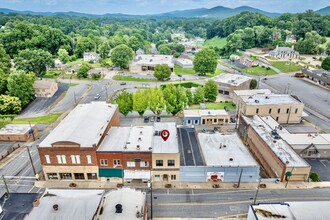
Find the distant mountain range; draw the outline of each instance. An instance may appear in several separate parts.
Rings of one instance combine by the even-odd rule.
[[[195,9],[174,11],[165,13],[158,14],[142,15],[133,15],[117,13],[113,14],[105,14],[101,15],[81,13],[77,12],[45,12],[23,11],[18,11],[4,8],[0,8],[0,13],[8,13],[29,14],[33,15],[56,16],[74,16],[81,17],[104,18],[108,17],[115,18],[139,18],[158,17],[163,18],[161,17],[192,18],[201,18],[220,19],[224,19],[238,14],[245,11],[250,12],[257,12],[265,15],[271,17],[275,17],[281,15],[280,13],[276,13],[264,11],[259,9],[247,6],[243,6],[235,8],[229,8],[221,6],[218,6],[213,8],[207,9],[209,8],[199,8]],[[330,15],[330,6],[318,10],[314,12],[324,15]]]

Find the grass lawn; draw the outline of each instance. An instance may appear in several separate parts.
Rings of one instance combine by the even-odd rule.
[[[191,68],[186,68],[186,69],[179,67],[181,66],[175,65],[174,70],[175,74],[178,75],[192,75],[196,74],[194,70]],[[216,69],[216,70],[214,74],[207,73],[206,76],[211,77],[216,76],[220,74],[226,72],[221,69],[217,68]]]
[[[267,70],[265,67],[263,68],[260,66],[256,66],[258,67],[253,67],[242,69],[240,70],[243,72],[250,75],[260,76],[273,75],[278,74],[272,69]]]
[[[205,42],[203,46],[208,47],[215,47],[222,48],[226,45],[227,41],[226,38],[223,38],[215,37],[213,38],[205,41]]]
[[[287,61],[273,61],[275,62],[271,62],[272,66],[273,66],[278,69],[282,72],[286,73],[289,72],[294,72],[299,71],[304,67],[302,66],[301,66],[293,62]]]
[[[28,124],[29,122],[33,124],[49,124],[54,122],[60,117],[62,113],[55,113],[57,114],[52,114],[50,115],[37,117],[29,118],[16,118],[12,121],[9,123],[14,124]]]
[[[127,81],[142,82],[155,82],[158,80],[151,79],[141,78],[137,78],[130,76],[125,76],[117,75],[113,77],[113,80]]]
[[[229,110],[237,108],[236,107],[231,105],[234,103],[230,102],[226,103],[224,102],[220,103],[216,102],[218,103],[207,103],[205,104],[207,109],[224,109],[224,108],[226,105]],[[190,106],[190,109],[199,109],[200,107],[200,105],[199,104],[195,104]]]
[[[71,87],[78,85],[74,83],[69,83],[68,86]]]
[[[47,71],[45,75],[44,74],[43,78],[56,78],[63,72],[60,70],[50,70],[52,71]]]

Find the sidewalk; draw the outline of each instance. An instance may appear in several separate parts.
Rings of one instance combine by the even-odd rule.
[[[26,148],[22,146],[16,149],[12,152],[2,159],[1,158],[0,165],[0,169],[1,169],[11,162],[13,160],[19,155],[23,153]]]

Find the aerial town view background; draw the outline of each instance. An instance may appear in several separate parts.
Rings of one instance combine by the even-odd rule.
[[[44,1],[2,0],[0,7],[0,219],[19,220],[23,219],[94,220],[108,219],[115,220],[243,219],[252,220],[282,219],[291,220],[330,219],[330,2],[319,0],[263,1],[257,0],[235,1],[217,0],[213,1],[199,0],[168,1],[150,0],[50,0]]]

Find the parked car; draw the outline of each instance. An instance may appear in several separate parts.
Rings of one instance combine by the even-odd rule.
[[[182,77],[182,75],[177,75],[178,77]]]
[[[157,118],[156,116],[156,122],[160,122],[161,120],[162,119],[158,116]]]
[[[169,77],[164,79],[166,81],[168,81],[172,79]]]
[[[233,123],[237,122],[236,121],[236,119],[234,118],[230,118],[230,122]]]
[[[294,76],[298,78],[304,78],[306,76],[302,73],[295,73],[295,75]]]
[[[121,85],[126,85],[127,83],[126,82],[122,82],[122,83],[119,84]]]
[[[149,121],[150,119],[150,122],[154,122],[155,120],[155,118],[154,117],[150,117]]]
[[[149,121],[149,117],[144,117],[144,123],[148,123]]]
[[[98,100],[100,98],[100,94],[96,94],[94,97],[95,100]]]

